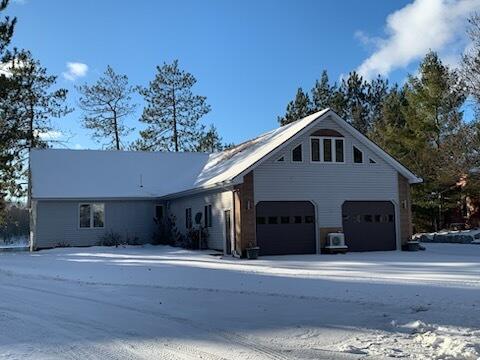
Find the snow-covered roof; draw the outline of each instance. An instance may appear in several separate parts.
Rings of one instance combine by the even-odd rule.
[[[315,121],[323,118],[332,111],[325,109],[290,124],[273,130],[228,150],[213,154],[177,152],[150,152],[52,149],[32,150],[30,156],[30,164],[32,176],[32,197],[36,199],[130,198],[141,198],[164,197],[176,194],[228,185],[235,182],[242,175],[264,160],[267,156],[307,130]],[[383,153],[399,171],[413,183],[418,178],[389,156]]]

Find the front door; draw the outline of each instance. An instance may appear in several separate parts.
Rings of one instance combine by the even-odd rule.
[[[230,255],[231,253],[231,211],[229,210],[225,210],[224,212],[225,224],[225,228],[226,254]]]

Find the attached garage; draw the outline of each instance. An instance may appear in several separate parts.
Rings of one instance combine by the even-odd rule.
[[[261,201],[256,206],[256,234],[257,244],[260,248],[260,255],[312,254],[316,253],[315,228],[315,209],[312,203],[307,201]]]
[[[349,251],[379,251],[396,250],[395,210],[394,205],[388,201],[345,201],[342,207],[342,216],[343,229],[345,236],[345,241]]]

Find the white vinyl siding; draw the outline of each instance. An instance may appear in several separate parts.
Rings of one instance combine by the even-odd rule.
[[[192,219],[198,212],[202,213],[202,227],[205,223],[205,207],[211,204],[211,219],[209,219],[209,225],[208,230],[209,234],[208,243],[208,248],[219,250],[223,250],[226,237],[225,231],[224,210],[231,210],[233,215],[233,198],[232,191],[223,191],[219,192],[207,192],[196,195],[179,198],[169,201],[167,214],[172,215],[176,220],[177,229],[184,234],[187,232],[186,225],[184,220],[186,208],[191,208]],[[206,211],[210,214],[210,209]]]
[[[384,200],[398,203],[398,192],[397,171],[382,159],[378,159],[376,164],[365,162],[361,164],[353,164],[353,151],[344,151],[344,163],[338,163],[334,166],[328,163],[311,161],[300,163],[293,163],[287,160],[282,164],[273,162],[278,158],[278,154],[274,154],[254,170],[254,191],[255,203],[262,201],[312,201],[317,209],[317,227],[342,227],[341,206],[345,200]],[[291,150],[301,142],[304,148],[311,149],[311,139],[310,134],[319,129],[330,129],[338,131],[344,135],[344,149],[352,149],[353,144],[363,151],[364,158],[374,157],[373,153],[368,150],[347,132],[329,118],[290,145],[280,151],[291,154]]]
[[[84,201],[58,201],[36,200],[35,224],[34,235],[35,242],[34,246],[38,248],[46,248],[58,246],[87,246],[96,245],[104,234],[111,231],[119,234],[123,239],[130,238],[138,238],[139,243],[148,243],[152,241],[156,226],[152,210],[156,202],[145,200],[134,200]],[[104,204],[104,227],[80,228],[79,219],[80,204],[89,204],[93,214],[93,204]],[[99,223],[100,219],[97,211],[97,220],[88,220]]]

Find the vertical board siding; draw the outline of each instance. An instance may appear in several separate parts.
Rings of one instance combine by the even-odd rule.
[[[36,201],[35,248],[47,248],[59,246],[86,246],[97,245],[103,235],[111,231],[119,234],[124,239],[137,237],[140,244],[152,242],[152,237],[156,229],[156,225],[153,219],[154,215],[154,205],[159,203],[154,201],[133,200],[103,201],[87,200],[83,201]],[[79,203],[101,202],[105,204],[105,227],[100,229],[96,228],[79,229]]]
[[[387,200],[398,204],[398,186],[397,171],[383,160],[373,153],[364,145],[329,118],[327,118],[309,133],[301,137],[285,148],[275,153],[254,170],[254,197],[256,203],[263,201],[287,200],[294,201],[309,200],[315,204],[317,212],[317,227],[342,227],[342,217],[341,208],[344,201],[351,200]],[[345,163],[338,164],[312,163],[310,153],[310,134],[320,129],[330,129],[338,131],[345,136]],[[303,150],[303,163],[292,163],[291,150],[301,143]],[[353,163],[353,145],[363,151],[364,163],[360,164]],[[281,156],[285,156],[285,162],[275,162]],[[369,164],[369,158],[375,160],[376,164]]]
[[[197,195],[178,198],[170,201],[168,207],[168,214],[174,216],[177,229],[184,235],[187,231],[185,221],[185,208],[192,208],[192,220],[195,227],[195,216],[198,212],[202,212],[202,227],[204,219],[204,208],[207,204],[212,206],[212,226],[208,228],[209,235],[208,242],[209,249],[224,250],[224,244],[226,237],[225,231],[224,210],[231,210],[233,212],[232,191],[220,191],[222,192],[204,193]]]

